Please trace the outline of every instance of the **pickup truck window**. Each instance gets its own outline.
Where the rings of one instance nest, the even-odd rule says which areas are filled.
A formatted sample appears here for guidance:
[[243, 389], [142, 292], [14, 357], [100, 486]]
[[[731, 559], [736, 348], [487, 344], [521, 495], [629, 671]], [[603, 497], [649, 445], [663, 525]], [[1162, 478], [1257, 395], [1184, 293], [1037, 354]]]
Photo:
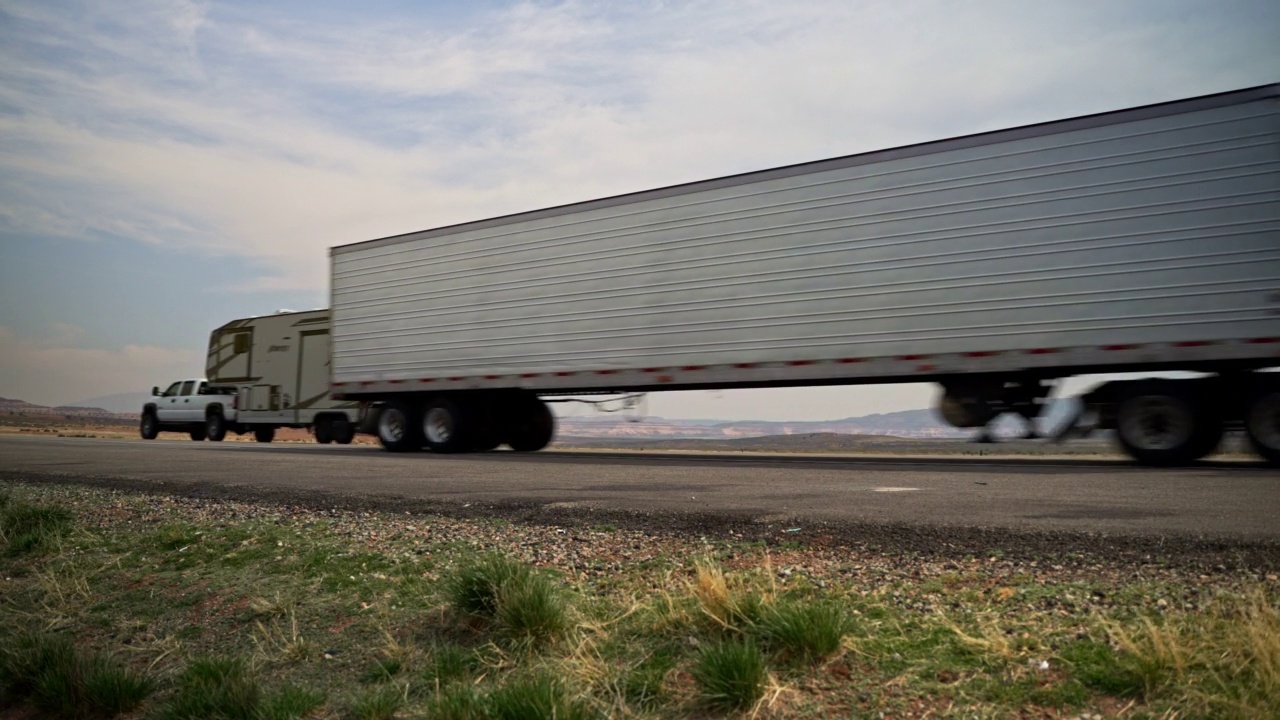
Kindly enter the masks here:
[[172, 384], [166, 389], [162, 395], [162, 397], [173, 397], [179, 394], [182, 383], [179, 381]]
[[191, 396], [193, 387], [195, 381], [186, 381], [182, 383], [180, 395], [185, 396]]
[[208, 394], [207, 390], [208, 386], [207, 382], [200, 382], [196, 391], [196, 395], [203, 395]]

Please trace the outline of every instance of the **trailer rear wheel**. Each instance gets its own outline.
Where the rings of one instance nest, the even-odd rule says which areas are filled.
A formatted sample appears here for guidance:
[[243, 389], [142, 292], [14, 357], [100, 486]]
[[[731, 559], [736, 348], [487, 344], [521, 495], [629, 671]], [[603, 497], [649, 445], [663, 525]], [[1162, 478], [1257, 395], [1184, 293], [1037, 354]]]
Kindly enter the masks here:
[[260, 443], [269, 443], [273, 441], [275, 436], [275, 427], [266, 427], [254, 428], [254, 436], [256, 441]]
[[426, 445], [434, 453], [452, 453], [463, 452], [472, 449], [469, 439], [473, 429], [472, 417], [465, 406], [449, 398], [439, 397], [428, 401], [423, 411], [422, 432]]
[[1246, 433], [1253, 450], [1271, 465], [1280, 465], [1280, 389], [1266, 388], [1249, 405], [1245, 418]]
[[422, 447], [421, 429], [416, 409], [411, 404], [400, 401], [391, 401], [382, 407], [377, 422], [377, 433], [382, 446], [387, 450], [393, 452], [415, 451]]
[[1124, 392], [1117, 406], [1116, 425], [1117, 437], [1125, 452], [1141, 464], [1155, 466], [1171, 466], [1188, 464], [1216, 450], [1223, 436], [1223, 421], [1213, 407], [1190, 391], [1186, 383], [1167, 382], [1138, 383]]
[[507, 444], [516, 452], [533, 452], [545, 448], [554, 437], [555, 425], [554, 417], [546, 403], [535, 397], [511, 407], [511, 420], [507, 435]]

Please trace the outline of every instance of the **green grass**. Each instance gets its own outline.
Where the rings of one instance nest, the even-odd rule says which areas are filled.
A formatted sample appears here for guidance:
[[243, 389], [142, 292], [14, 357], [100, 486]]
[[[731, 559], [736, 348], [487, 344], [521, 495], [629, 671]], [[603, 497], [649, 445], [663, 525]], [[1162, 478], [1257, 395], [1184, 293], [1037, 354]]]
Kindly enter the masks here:
[[[790, 550], [784, 558], [775, 545], [708, 539], [661, 539], [622, 529], [596, 547], [535, 526], [478, 523], [435, 517], [223, 505], [70, 487], [22, 484], [11, 495], [0, 490], [0, 514], [21, 506], [62, 507], [74, 513], [41, 552], [0, 553], [0, 707], [44, 717], [126, 716], [140, 720], [195, 718], [425, 718], [582, 717], [687, 718], [754, 710], [762, 717], [909, 717], [934, 709], [933, 717], [1077, 716], [1130, 705], [1129, 717], [1280, 718], [1280, 588], [1262, 572], [1177, 573], [1150, 563], [1139, 574], [1069, 567], [1060, 573], [1015, 560], [902, 558], [866, 548], [844, 560], [813, 561], [827, 551]], [[520, 560], [533, 546], [542, 558], [572, 558], [540, 569]], [[54, 633], [20, 634], [19, 628], [56, 628]], [[804, 567], [784, 580], [778, 567]]]
[[76, 648], [68, 637], [58, 635], [26, 633], [3, 638], [5, 648], [0, 651], [0, 693], [11, 703], [27, 705], [52, 716], [70, 718], [90, 716], [114, 717], [138, 707], [154, 689], [154, 683], [147, 677], [125, 667], [115, 659], [96, 653], [86, 653]]
[[391, 720], [404, 705], [405, 699], [403, 692], [399, 688], [388, 686], [368, 690], [360, 694], [351, 702], [349, 715], [357, 720]]
[[515, 560], [500, 556], [485, 556], [459, 569], [445, 582], [453, 609], [462, 615], [488, 623], [499, 636], [519, 646], [536, 645], [559, 636], [568, 628], [567, 604], [562, 592], [554, 586], [548, 577]]
[[766, 646], [778, 652], [784, 660], [797, 659], [811, 663], [829, 657], [837, 651], [848, 626], [848, 617], [845, 610], [832, 603], [810, 603], [795, 601], [786, 601], [764, 611], [756, 625], [756, 629]]
[[73, 522], [73, 515], [67, 508], [56, 505], [33, 504], [6, 497], [0, 508], [0, 541], [5, 553], [11, 556], [47, 551], [61, 538], [70, 532]]
[[763, 695], [767, 669], [764, 657], [752, 641], [734, 639], [711, 644], [702, 650], [693, 671], [693, 677], [698, 687], [701, 703], [713, 709], [725, 711], [746, 709], [754, 705]]
[[486, 716], [492, 720], [587, 720], [598, 716], [589, 706], [570, 698], [561, 683], [545, 675], [511, 680], [490, 693], [485, 702]]

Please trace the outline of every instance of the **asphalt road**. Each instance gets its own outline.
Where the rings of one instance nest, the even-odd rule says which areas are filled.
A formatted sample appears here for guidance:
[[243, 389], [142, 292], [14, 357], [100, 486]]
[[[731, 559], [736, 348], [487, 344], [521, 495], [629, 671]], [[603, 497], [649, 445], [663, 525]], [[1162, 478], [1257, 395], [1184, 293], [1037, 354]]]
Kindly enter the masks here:
[[423, 454], [396, 455], [368, 446], [186, 442], [0, 436], [0, 478], [39, 474], [118, 480], [133, 487], [216, 486], [226, 492], [266, 489], [280, 493], [315, 493], [466, 505], [509, 505], [587, 511], [730, 515], [765, 523], [868, 523], [1151, 536], [1168, 536], [1274, 541], [1280, 539], [1280, 471], [1242, 463], [1224, 463], [1169, 470], [1142, 469], [1120, 461], [990, 460], [931, 458], [861, 458], [577, 452], [505, 453], [459, 456]]

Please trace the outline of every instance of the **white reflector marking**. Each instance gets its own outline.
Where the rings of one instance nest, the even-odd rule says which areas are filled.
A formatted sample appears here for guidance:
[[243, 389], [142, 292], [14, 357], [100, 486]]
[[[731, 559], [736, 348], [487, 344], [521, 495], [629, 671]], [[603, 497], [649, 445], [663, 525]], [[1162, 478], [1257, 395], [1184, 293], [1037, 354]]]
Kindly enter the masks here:
[[873, 489], [874, 492], [906, 492], [919, 490], [918, 488], [908, 487], [878, 487]]

